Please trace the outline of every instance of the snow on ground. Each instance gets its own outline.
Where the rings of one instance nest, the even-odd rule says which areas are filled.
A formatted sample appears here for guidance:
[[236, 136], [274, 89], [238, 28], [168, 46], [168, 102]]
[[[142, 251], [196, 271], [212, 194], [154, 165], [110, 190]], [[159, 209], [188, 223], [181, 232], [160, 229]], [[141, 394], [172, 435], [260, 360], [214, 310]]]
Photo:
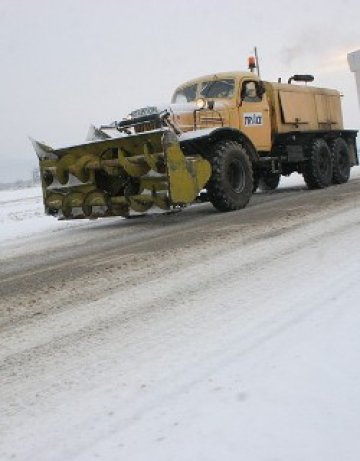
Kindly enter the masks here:
[[[98, 225], [101, 221], [89, 223], [89, 221], [59, 221], [50, 216], [45, 216], [43, 207], [41, 186], [33, 186], [35, 187], [15, 190], [0, 191], [0, 242], [2, 242], [20, 237], [25, 237], [44, 232], [48, 233], [69, 228], [76, 226], [89, 226]], [[282, 177], [279, 187], [282, 188], [298, 186], [305, 186], [302, 176], [295, 173], [288, 177]], [[356, 167], [352, 169], [352, 177], [360, 176], [360, 167]]]
[[[4, 331], [1, 336], [0, 360], [8, 361], [13, 368], [4, 368], [0, 406], [0, 460], [75, 461], [135, 461], [358, 461], [360, 457], [360, 309], [359, 208], [345, 209], [336, 215], [323, 213], [313, 222], [242, 244], [229, 238], [229, 248], [214, 255], [215, 239], [210, 252], [199, 260], [193, 255], [192, 264], [160, 278], [140, 279], [125, 291], [106, 293], [96, 301], [83, 303], [79, 300], [61, 311], [31, 319]], [[3, 241], [17, 237], [21, 246], [23, 238], [35, 232], [52, 232], [67, 224], [43, 216], [39, 190], [0, 193], [0, 218]], [[302, 185], [301, 178], [294, 176], [283, 181], [282, 186]], [[175, 252], [172, 261], [176, 267]]]
[[61, 223], [51, 217], [44, 215], [41, 186], [34, 186], [34, 187], [15, 190], [10, 190], [0, 191], [0, 242], [14, 239], [15, 238], [29, 236], [40, 232], [57, 230], [60, 226], [61, 228], [82, 224], [78, 223]]

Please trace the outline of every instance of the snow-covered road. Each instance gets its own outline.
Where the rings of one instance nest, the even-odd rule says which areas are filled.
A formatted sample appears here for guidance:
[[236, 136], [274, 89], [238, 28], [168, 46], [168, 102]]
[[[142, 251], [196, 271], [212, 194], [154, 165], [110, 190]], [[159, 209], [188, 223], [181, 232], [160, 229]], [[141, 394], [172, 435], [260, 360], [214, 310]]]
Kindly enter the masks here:
[[28, 226], [10, 238], [8, 231], [0, 244], [1, 259], [0, 278], [0, 460], [61, 461], [65, 460], [198, 461], [227, 460], [266, 461], [358, 461], [360, 457], [360, 279], [360, 179], [355, 176], [348, 184], [321, 191], [305, 191], [301, 182], [290, 182], [276, 193], [255, 194], [249, 207], [238, 213], [218, 214], [207, 203], [174, 216], [156, 216], [130, 221], [118, 220], [68, 224], [39, 220], [42, 224], [37, 233]]

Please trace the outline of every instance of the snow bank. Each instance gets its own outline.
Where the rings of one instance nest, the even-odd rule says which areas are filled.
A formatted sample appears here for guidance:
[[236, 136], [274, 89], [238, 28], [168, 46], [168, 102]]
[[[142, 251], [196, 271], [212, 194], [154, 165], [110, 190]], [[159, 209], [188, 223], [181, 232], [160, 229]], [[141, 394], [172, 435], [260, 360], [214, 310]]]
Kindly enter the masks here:
[[67, 223], [58, 221], [52, 217], [44, 215], [44, 210], [41, 189], [39, 185], [34, 187], [16, 190], [12, 190], [0, 191], [0, 243], [20, 238], [26, 237], [43, 232], [48, 232], [76, 225], [78, 226], [85, 223], [75, 222]]

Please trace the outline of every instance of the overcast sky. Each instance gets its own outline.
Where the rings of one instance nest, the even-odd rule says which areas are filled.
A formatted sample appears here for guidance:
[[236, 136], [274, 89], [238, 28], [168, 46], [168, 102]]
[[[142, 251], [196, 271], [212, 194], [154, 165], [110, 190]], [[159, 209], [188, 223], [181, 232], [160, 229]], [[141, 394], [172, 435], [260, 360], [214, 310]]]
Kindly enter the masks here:
[[208, 73], [231, 70], [246, 70], [247, 59], [256, 44], [260, 57], [261, 71], [263, 80], [276, 80], [279, 76], [286, 78], [295, 73], [314, 73], [316, 85], [339, 89], [343, 94], [344, 119], [346, 128], [360, 129], [360, 119], [354, 75], [350, 73], [346, 59], [347, 53], [360, 48], [360, 0], [344, 0], [333, 3], [328, 0], [291, 2], [287, 0], [249, 2], [238, 0], [101, 0], [0, 0], [0, 182], [30, 177], [36, 158], [28, 139], [28, 135], [54, 146], [83, 141], [90, 123], [99, 124], [120, 119], [132, 109], [158, 102], [168, 102], [175, 87], [183, 81]]

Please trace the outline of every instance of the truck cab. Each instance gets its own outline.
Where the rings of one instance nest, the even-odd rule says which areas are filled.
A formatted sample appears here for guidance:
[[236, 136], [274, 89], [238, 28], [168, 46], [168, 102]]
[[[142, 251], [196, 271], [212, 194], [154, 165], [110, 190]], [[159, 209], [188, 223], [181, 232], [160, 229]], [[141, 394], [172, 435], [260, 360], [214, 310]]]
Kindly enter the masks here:
[[[225, 126], [238, 129], [247, 136], [259, 152], [267, 152], [271, 150], [271, 128], [269, 103], [264, 84], [255, 73], [247, 72], [231, 72], [204, 76], [185, 83], [176, 89], [172, 98], [173, 109], [175, 114], [175, 121], [182, 131], [187, 131]], [[192, 111], [184, 105], [191, 102]]]

